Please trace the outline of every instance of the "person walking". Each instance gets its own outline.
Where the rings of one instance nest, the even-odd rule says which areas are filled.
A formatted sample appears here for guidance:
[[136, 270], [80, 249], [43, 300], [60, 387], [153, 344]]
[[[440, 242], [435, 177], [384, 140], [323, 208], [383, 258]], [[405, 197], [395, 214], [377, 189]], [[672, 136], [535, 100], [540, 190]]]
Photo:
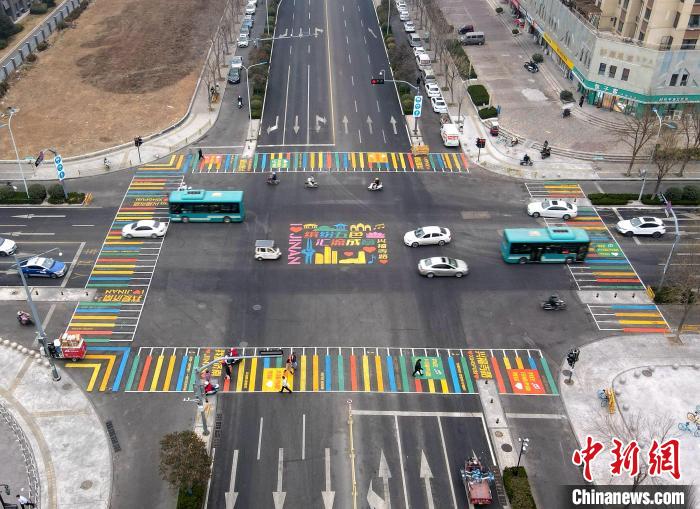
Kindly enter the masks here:
[[22, 495], [17, 494], [16, 499], [17, 497], [17, 502], [22, 509], [24, 509], [27, 507], [36, 507], [36, 504], [32, 502], [27, 498]]
[[289, 387], [287, 379], [283, 374], [281, 382], [281, 390], [278, 392], [282, 393], [286, 390], [287, 392], [292, 393], [292, 391]]
[[200, 161], [203, 160], [204, 157], [203, 152], [201, 148], [199, 148], [198, 151], [198, 157]]
[[221, 363], [224, 370], [225, 375], [225, 379], [230, 380], [231, 378], [231, 370], [230, 366], [225, 359]]
[[414, 370], [412, 374], [414, 378], [418, 372], [418, 376], [423, 376], [423, 372], [422, 367], [421, 360], [422, 359], [418, 358], [414, 366]]
[[585, 96], [583, 95], [581, 95], [579, 102], [579, 106], [582, 107], [585, 99]]

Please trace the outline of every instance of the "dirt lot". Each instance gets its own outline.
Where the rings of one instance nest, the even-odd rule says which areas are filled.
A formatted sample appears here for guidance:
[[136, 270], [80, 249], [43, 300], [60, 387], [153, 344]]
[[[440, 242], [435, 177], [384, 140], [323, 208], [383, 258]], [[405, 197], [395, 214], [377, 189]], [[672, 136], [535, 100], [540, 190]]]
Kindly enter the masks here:
[[[96, 0], [78, 19], [75, 27], [58, 33], [50, 40], [51, 48], [39, 54], [38, 62], [25, 66], [1, 102], [2, 107], [12, 106], [21, 110], [13, 117], [12, 128], [21, 157], [34, 156], [43, 148], [54, 147], [65, 157], [89, 152], [129, 141], [136, 135], [145, 135], [159, 131], [180, 119], [186, 111], [209, 46], [209, 35], [216, 26], [223, 10], [223, 0]], [[0, 159], [15, 158], [6, 130], [0, 131]]]

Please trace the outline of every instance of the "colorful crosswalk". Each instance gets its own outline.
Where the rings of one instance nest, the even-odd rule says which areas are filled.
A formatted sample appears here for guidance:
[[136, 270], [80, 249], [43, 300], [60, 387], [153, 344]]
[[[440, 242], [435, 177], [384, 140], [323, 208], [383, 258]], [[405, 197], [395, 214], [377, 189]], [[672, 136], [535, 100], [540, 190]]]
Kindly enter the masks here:
[[[299, 364], [294, 374], [286, 373], [292, 390], [300, 392], [351, 392], [460, 394], [475, 393], [475, 381], [481, 379], [494, 380], [501, 393], [528, 395], [557, 395], [558, 391], [547, 361], [539, 350], [503, 349], [485, 350], [418, 348], [334, 347], [325, 348], [295, 347]], [[181, 347], [141, 347], [136, 350], [128, 347], [91, 347], [85, 360], [80, 363], [68, 363], [67, 367], [86, 370], [89, 377], [86, 384], [86, 391], [113, 392], [190, 392], [197, 381], [194, 368], [224, 356], [225, 348]], [[265, 392], [279, 390], [278, 381], [285, 368], [285, 358], [259, 358], [255, 347], [239, 348], [239, 355], [248, 356], [234, 366], [230, 380], [224, 379], [221, 364], [212, 365], [211, 372], [224, 393]], [[413, 378], [412, 374], [415, 361], [419, 356], [422, 360], [424, 375]]]
[[652, 304], [619, 304], [615, 305], [588, 305], [589, 310], [600, 330], [611, 331], [620, 331], [626, 333], [669, 333], [670, 329], [668, 324], [656, 305]]
[[275, 153], [256, 153], [250, 156], [239, 154], [205, 154], [202, 160], [193, 159], [190, 165], [192, 173], [257, 173], [274, 171], [281, 172], [328, 171], [345, 172], [446, 172], [451, 173], [468, 172], [469, 160], [462, 152], [429, 153], [425, 155], [414, 155], [410, 153], [380, 152], [279, 152]]
[[544, 181], [545, 182], [525, 183], [526, 187], [531, 197], [538, 199], [557, 199], [586, 198], [585, 194], [580, 187], [578, 183], [574, 182]]
[[94, 300], [81, 302], [77, 305], [67, 329], [67, 333], [80, 333], [88, 343], [104, 343], [112, 341], [132, 341], [163, 242], [162, 238], [154, 239], [121, 239], [121, 229], [125, 224], [144, 219], [151, 219], [168, 222], [167, 194], [181, 184], [184, 171], [192, 156], [174, 155], [164, 163], [147, 164], [138, 169], [130, 184], [101, 249], [86, 286], [98, 289]]

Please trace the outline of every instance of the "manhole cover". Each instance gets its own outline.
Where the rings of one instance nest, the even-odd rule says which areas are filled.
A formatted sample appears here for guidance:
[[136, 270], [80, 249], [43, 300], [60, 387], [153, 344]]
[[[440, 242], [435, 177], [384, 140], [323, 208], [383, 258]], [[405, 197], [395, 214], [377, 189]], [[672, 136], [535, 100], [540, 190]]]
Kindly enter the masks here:
[[93, 482], [89, 480], [84, 480], [80, 485], [81, 489], [85, 490], [89, 489], [93, 486]]
[[72, 389], [72, 384], [68, 383], [64, 383], [66, 384], [63, 384], [62, 389], [67, 391]]
[[651, 377], [653, 373], [652, 372], [652, 371], [648, 369], [644, 369], [642, 372], [643, 375], [647, 377]]
[[501, 448], [504, 452], [511, 452], [513, 449], [511, 445], [509, 444], [503, 444], [502, 443]]
[[254, 311], [260, 311], [262, 308], [262, 306], [258, 304], [255, 305], [253, 305], [252, 308]]
[[503, 433], [499, 431], [494, 432], [495, 436], [499, 438], [503, 436]]

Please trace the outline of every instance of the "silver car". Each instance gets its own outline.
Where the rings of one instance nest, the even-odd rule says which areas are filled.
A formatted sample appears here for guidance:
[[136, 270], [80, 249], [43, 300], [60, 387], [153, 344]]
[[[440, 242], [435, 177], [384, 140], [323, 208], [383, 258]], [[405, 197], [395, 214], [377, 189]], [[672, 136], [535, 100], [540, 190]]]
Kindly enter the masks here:
[[468, 265], [462, 260], [444, 257], [433, 257], [420, 260], [418, 264], [418, 270], [420, 274], [430, 278], [437, 276], [454, 276], [459, 278], [468, 274]]

